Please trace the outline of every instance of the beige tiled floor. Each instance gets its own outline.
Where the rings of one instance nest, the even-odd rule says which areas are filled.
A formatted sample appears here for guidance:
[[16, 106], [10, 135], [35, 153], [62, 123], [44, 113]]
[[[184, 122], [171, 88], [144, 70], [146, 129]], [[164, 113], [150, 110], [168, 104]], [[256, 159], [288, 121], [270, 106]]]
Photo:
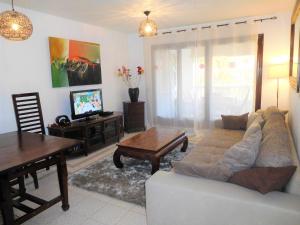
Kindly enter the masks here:
[[[33, 218], [25, 223], [27, 225], [146, 225], [146, 220], [145, 209], [142, 207], [115, 199], [97, 193], [89, 192], [69, 185], [70, 208], [66, 213], [62, 210], [59, 203]], [[40, 188], [31, 192], [38, 196], [48, 199], [55, 197], [59, 193], [56, 173], [53, 173], [40, 180]], [[21, 215], [20, 212], [16, 211], [16, 215]]]
[[[61, 203], [57, 204], [23, 224], [30, 225], [146, 225], [146, 217], [145, 208], [129, 203], [122, 201], [97, 193], [90, 192], [73, 186], [69, 186], [69, 195], [70, 209], [65, 213], [61, 208]], [[34, 189], [33, 184], [27, 184], [27, 188], [28, 192], [45, 199], [50, 199], [59, 195], [59, 189], [56, 171], [55, 168], [51, 168], [48, 172], [38, 175], [43, 177], [39, 179], [40, 188], [37, 190]], [[104, 149], [92, 153], [87, 157], [82, 156], [67, 162], [69, 174], [89, 165], [113, 152], [115, 148], [115, 145], [111, 145]], [[15, 216], [21, 216], [22, 212], [15, 210]], [[124, 136], [127, 138], [134, 134]], [[36, 206], [28, 204], [29, 206], [36, 207]], [[2, 224], [1, 217], [0, 219], [0, 225]], [[30, 177], [27, 181], [32, 181]]]

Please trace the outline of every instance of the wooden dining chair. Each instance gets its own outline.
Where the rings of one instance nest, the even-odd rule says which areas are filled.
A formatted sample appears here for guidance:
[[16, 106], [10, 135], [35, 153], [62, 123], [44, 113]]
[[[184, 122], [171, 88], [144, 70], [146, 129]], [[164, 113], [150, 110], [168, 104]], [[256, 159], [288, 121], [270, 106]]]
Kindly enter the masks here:
[[41, 134], [45, 134], [45, 131], [43, 118], [41, 106], [40, 102], [39, 93], [35, 92], [34, 93], [16, 94], [12, 95], [15, 113], [18, 130], [19, 131], [24, 131], [37, 133]]
[[[13, 102], [16, 120], [17, 125], [18, 129], [19, 132], [23, 131], [37, 133], [41, 134], [45, 134], [45, 131], [43, 118], [41, 106], [40, 102], [39, 93], [35, 92], [31, 93], [17, 94], [12, 95]], [[30, 174], [32, 175], [34, 181], [34, 185], [36, 189], [39, 188], [38, 180], [36, 171]]]

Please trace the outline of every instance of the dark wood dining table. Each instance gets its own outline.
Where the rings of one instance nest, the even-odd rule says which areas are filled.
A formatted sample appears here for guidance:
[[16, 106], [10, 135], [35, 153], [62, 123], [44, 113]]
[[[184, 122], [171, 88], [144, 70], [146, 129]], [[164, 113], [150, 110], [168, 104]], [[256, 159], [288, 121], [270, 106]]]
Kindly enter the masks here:
[[[62, 209], [66, 211], [69, 209], [67, 176], [68, 177], [65, 154], [64, 154], [66, 150], [80, 144], [81, 142], [76, 140], [25, 132], [10, 132], [8, 133], [0, 134], [0, 204], [4, 225], [8, 225], [21, 224], [55, 204], [61, 201], [62, 203]], [[26, 192], [26, 187], [24, 181], [24, 176], [38, 170], [57, 165], [57, 171], [60, 191], [60, 195], [51, 200], [45, 200], [32, 195]], [[15, 218], [13, 209], [14, 207], [26, 213], [22, 217]], [[23, 203], [26, 199], [38, 205], [38, 207], [33, 209]], [[12, 185], [12, 181], [17, 181], [17, 188]]]

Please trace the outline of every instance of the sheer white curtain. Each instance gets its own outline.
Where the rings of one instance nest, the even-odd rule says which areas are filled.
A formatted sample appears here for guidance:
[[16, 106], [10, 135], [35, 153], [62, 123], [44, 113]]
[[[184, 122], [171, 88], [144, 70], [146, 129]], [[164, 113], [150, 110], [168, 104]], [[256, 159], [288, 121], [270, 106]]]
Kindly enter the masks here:
[[211, 65], [212, 73], [208, 76], [211, 78], [210, 91], [210, 120], [215, 120], [219, 118], [221, 114], [239, 114], [254, 111], [255, 95], [256, 68], [257, 48], [257, 37], [248, 37], [236, 40], [232, 39], [217, 41], [211, 45], [211, 55], [209, 56], [212, 60]]
[[224, 35], [224, 37], [209, 33], [195, 32], [187, 32], [187, 34], [181, 35], [171, 35], [168, 37], [158, 38], [147, 46], [150, 50], [146, 51], [148, 62], [148, 69], [152, 72], [147, 74], [147, 92], [148, 120], [150, 125], [174, 127], [182, 127], [196, 131], [202, 128], [211, 127], [215, 120], [220, 118], [221, 114], [239, 114], [254, 111], [256, 68], [257, 46], [257, 35], [237, 36]]
[[205, 83], [205, 77], [204, 70], [200, 68], [199, 63], [204, 61], [204, 56], [200, 54], [204, 53], [203, 47], [189, 43], [187, 44], [181, 44], [161, 46], [154, 47], [152, 52], [153, 60], [153, 79], [154, 83], [153, 88], [154, 98], [153, 105], [155, 114], [153, 118], [154, 124], [166, 126], [185, 127], [193, 127], [196, 129], [200, 127], [204, 120], [205, 112], [205, 97], [204, 89]]

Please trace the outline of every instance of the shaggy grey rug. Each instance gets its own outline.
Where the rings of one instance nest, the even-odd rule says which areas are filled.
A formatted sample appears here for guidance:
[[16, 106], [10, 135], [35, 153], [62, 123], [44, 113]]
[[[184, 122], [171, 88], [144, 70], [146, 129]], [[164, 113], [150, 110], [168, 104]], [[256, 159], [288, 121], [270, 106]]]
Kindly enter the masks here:
[[[151, 164], [147, 161], [138, 160], [126, 157], [122, 157], [121, 159], [125, 166], [121, 169], [116, 168], [113, 162], [112, 155], [86, 168], [80, 170], [70, 176], [69, 183], [83, 189], [103, 194], [125, 201], [137, 204], [145, 207], [145, 182], [151, 175]], [[189, 143], [186, 153], [180, 152], [181, 145], [174, 150], [166, 155], [161, 161], [160, 166], [160, 170], [169, 171], [172, 169], [171, 162], [181, 160], [190, 151], [194, 144]]]

